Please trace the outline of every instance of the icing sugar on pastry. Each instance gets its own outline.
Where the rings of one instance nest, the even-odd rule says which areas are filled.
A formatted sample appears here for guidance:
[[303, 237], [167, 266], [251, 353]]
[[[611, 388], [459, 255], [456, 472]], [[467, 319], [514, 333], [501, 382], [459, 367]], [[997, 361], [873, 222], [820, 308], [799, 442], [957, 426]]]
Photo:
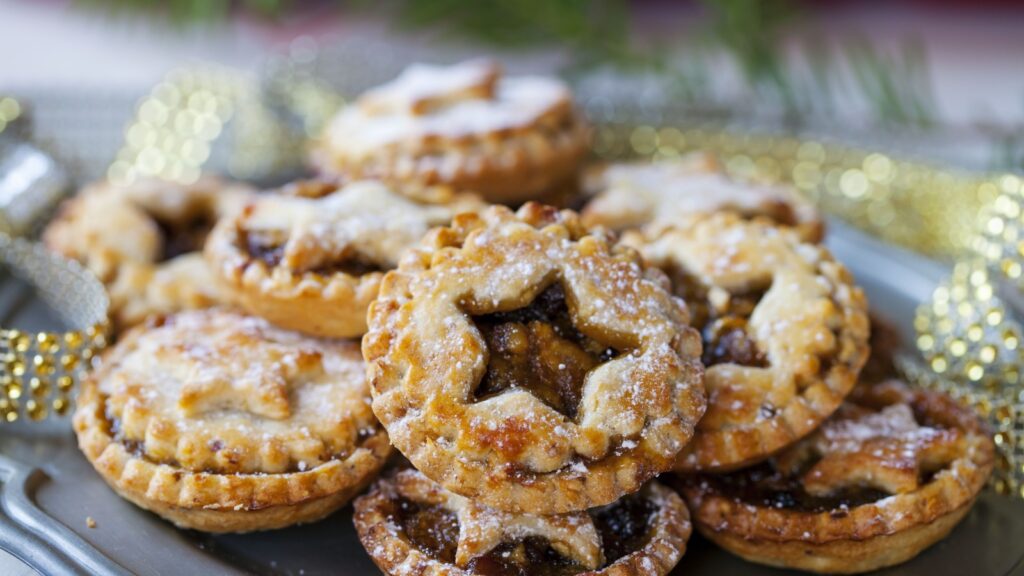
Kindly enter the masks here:
[[797, 228], [806, 240], [819, 241], [822, 233], [821, 218], [813, 206], [789, 188], [735, 180], [727, 176], [715, 157], [706, 153], [694, 153], [677, 160], [648, 162], [615, 163], [591, 169], [584, 178], [584, 189], [594, 197], [583, 210], [584, 221], [589, 225], [603, 225], [618, 230], [645, 226], [654, 233], [667, 226], [680, 225], [695, 215], [731, 210], [746, 217], [760, 216], [769, 218], [780, 224]]
[[425, 474], [452, 491], [504, 510], [533, 513], [564, 512], [609, 503], [670, 466], [687, 441], [704, 407], [696, 333], [686, 326], [685, 309], [664, 290], [663, 274], [643, 269], [634, 251], [612, 247], [602, 234], [589, 234], [573, 213], [529, 203], [515, 213], [500, 207], [456, 218], [451, 228], [437, 229], [387, 277], [369, 315], [371, 329], [362, 344], [370, 369], [375, 412], [389, 430], [394, 444]]
[[143, 180], [129, 185], [119, 186], [104, 182], [91, 185], [63, 204], [58, 215], [43, 232], [43, 240], [47, 247], [67, 257], [80, 261], [106, 285], [111, 297], [111, 315], [117, 327], [123, 329], [141, 322], [148, 316], [230, 303], [228, 297], [221, 291], [199, 255], [206, 237], [216, 221], [238, 210], [252, 194], [247, 187], [206, 176], [190, 186], [155, 180]]
[[623, 243], [636, 247], [648, 262], [668, 273], [674, 292], [686, 302], [693, 326], [701, 331], [704, 343], [703, 358], [709, 405], [694, 440], [686, 448], [678, 466], [688, 470], [730, 470], [761, 460], [808, 433], [831, 414], [854, 385], [868, 352], [867, 303], [847, 271], [822, 247], [801, 242], [793, 230], [778, 227], [762, 219], [745, 220], [735, 213], [717, 213], [691, 217], [690, 225], [667, 228], [652, 237], [632, 231], [623, 236]]
[[126, 332], [83, 383], [74, 422], [82, 451], [111, 486], [127, 499], [182, 526], [213, 532], [263, 530], [316, 520], [344, 505], [382, 467], [391, 449], [386, 435], [372, 413], [363, 362], [356, 345], [347, 341], [315, 339], [273, 327], [263, 320], [215, 309], [178, 314]]
[[563, 187], [572, 186], [578, 166], [587, 153], [588, 128], [573, 104], [572, 94], [565, 84], [551, 77], [504, 77], [496, 63], [477, 60], [449, 66], [413, 65], [389, 83], [370, 90], [332, 119], [313, 155], [313, 161], [322, 171], [349, 179], [372, 178], [429, 185], [444, 184], [479, 193], [491, 201], [520, 202], [556, 192]]
[[294, 185], [284, 194], [268, 194], [251, 203], [235, 217], [220, 221], [207, 244], [205, 254], [220, 281], [241, 307], [280, 326], [318, 336], [337, 337], [360, 336], [366, 329], [366, 308], [376, 295], [383, 272], [396, 266], [402, 254], [433, 226], [448, 224], [456, 213], [481, 209], [484, 203], [475, 196], [438, 188], [425, 195], [430, 201], [416, 201], [395, 192], [393, 188], [376, 181], [359, 181], [339, 187], [307, 183]]

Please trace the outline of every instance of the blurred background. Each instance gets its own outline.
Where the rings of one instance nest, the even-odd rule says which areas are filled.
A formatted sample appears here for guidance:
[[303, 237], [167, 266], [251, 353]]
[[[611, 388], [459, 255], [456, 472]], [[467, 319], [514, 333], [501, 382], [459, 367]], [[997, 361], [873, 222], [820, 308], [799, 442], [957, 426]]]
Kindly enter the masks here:
[[[69, 97], [92, 112], [94, 122], [124, 127], [135, 103], [172, 70], [198, 63], [215, 63], [247, 71], [264, 80], [270, 71], [302, 64], [344, 94], [387, 78], [410, 61], [449, 61], [480, 54], [495, 55], [514, 71], [557, 72], [572, 80], [586, 109], [599, 116], [637, 115], [651, 121], [711, 122], [751, 129], [828, 136], [979, 169], [1008, 170], [1024, 168], [1024, 4], [1011, 1], [927, 0], [882, 2], [717, 0], [524, 0], [484, 3], [468, 0], [165, 0], [120, 0], [34, 1], [0, 0], [1, 95], [12, 95], [36, 108], [37, 136], [59, 135], [54, 123], [80, 122], [78, 110], [68, 110]], [[90, 153], [112, 159], [121, 135], [90, 134], [90, 124], [62, 128], [91, 140]]]

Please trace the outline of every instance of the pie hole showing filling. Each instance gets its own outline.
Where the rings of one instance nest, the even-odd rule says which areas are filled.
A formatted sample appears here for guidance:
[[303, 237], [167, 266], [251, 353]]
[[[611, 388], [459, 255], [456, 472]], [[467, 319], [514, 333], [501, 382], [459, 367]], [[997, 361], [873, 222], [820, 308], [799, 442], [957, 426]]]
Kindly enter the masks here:
[[770, 286], [761, 286], [742, 293], [712, 294], [712, 290], [697, 278], [679, 266], [670, 266], [667, 270], [675, 294], [683, 299], [691, 315], [691, 326], [700, 331], [703, 343], [702, 361], [706, 367], [727, 363], [755, 367], [768, 367], [768, 359], [747, 331], [749, 318]]
[[826, 497], [811, 495], [804, 490], [800, 477], [803, 471], [811, 467], [815, 460], [806, 462], [806, 467], [796, 474], [786, 474], [778, 470], [768, 461], [740, 471], [722, 475], [701, 477], [708, 482], [721, 494], [755, 506], [790, 510], [809, 513], [834, 512], [872, 503], [891, 495], [886, 492], [868, 487], [847, 488]]
[[[555, 550], [545, 538], [537, 536], [526, 537], [504, 542], [470, 561], [466, 568], [469, 572], [485, 576], [570, 576], [589, 571], [585, 567]], [[643, 495], [631, 494], [611, 505], [589, 512], [601, 540], [605, 561], [603, 568], [626, 556], [643, 548], [650, 540], [653, 520], [658, 508]], [[459, 525], [456, 514], [439, 505], [422, 504], [400, 497], [390, 511], [389, 520], [399, 526], [410, 543], [429, 556], [441, 562], [454, 565], [458, 545]]]
[[[268, 268], [274, 268], [281, 264], [284, 258], [286, 244], [288, 239], [287, 234], [282, 231], [246, 231], [242, 230], [242, 245], [251, 260], [263, 262]], [[383, 272], [389, 269], [355, 250], [349, 250], [346, 254], [332, 259], [330, 262], [302, 272], [326, 276], [340, 273], [352, 276], [360, 276], [375, 272]]]
[[[920, 488], [933, 481], [937, 473], [949, 467], [953, 459], [944, 454], [935, 459], [920, 458], [922, 446], [913, 444], [914, 440], [901, 440], [884, 436], [865, 438], [859, 448], [829, 454], [829, 458], [838, 458], [863, 467], [863, 456], [868, 455], [884, 459], [878, 465], [883, 467], [866, 476], [877, 479], [845, 486], [842, 478], [836, 478], [837, 486], [826, 495], [811, 494], [804, 484], [804, 478], [825, 457], [809, 444], [809, 439], [770, 460], [743, 470], [723, 475], [705, 476], [700, 478], [724, 496], [758, 506], [812, 513], [829, 512], [837, 517], [845, 516], [850, 508], [873, 503], [893, 495], [897, 492], [891, 487], [882, 489], [886, 469], [897, 468], [902, 471], [916, 472], [916, 487]], [[915, 414], [917, 424], [940, 434], [956, 430], [937, 426], [928, 419]], [[862, 427], [858, 434], [869, 434]], [[913, 460], [917, 460], [916, 471], [912, 466]], [[777, 459], [787, 463], [777, 465]]]
[[151, 215], [160, 233], [162, 241], [162, 250], [160, 256], [160, 262], [164, 262], [185, 254], [202, 250], [207, 236], [215, 223], [215, 216], [205, 211], [200, 211], [187, 218], [179, 220], [171, 220], [157, 217]]
[[512, 389], [525, 389], [549, 406], [572, 420], [576, 417], [583, 386], [587, 372], [618, 355], [618, 351], [580, 333], [571, 320], [562, 285], [556, 282], [542, 292], [527, 306], [513, 311], [474, 316], [473, 321], [483, 337], [489, 352], [487, 371], [474, 391], [474, 399], [479, 401]]
[[412, 544], [433, 558], [445, 563], [454, 564], [456, 556], [459, 532], [459, 526], [456, 514], [440, 505], [423, 504], [401, 497], [393, 508], [391, 520], [399, 526], [404, 534]]

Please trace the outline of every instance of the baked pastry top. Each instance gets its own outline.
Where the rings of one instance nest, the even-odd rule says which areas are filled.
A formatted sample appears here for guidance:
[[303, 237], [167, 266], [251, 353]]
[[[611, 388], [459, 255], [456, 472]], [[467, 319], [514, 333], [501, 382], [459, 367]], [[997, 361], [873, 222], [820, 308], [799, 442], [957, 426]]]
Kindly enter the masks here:
[[314, 162], [322, 171], [351, 179], [372, 178], [426, 184], [445, 184], [479, 193], [492, 202], [519, 202], [536, 198], [573, 177], [588, 149], [589, 131], [574, 105], [570, 89], [557, 79], [540, 77], [505, 77], [497, 64], [483, 60], [473, 60], [450, 66], [412, 65], [393, 81], [364, 93], [354, 104], [345, 108], [331, 121], [314, 155]]
[[412, 200], [377, 181], [359, 181], [342, 186], [308, 183], [289, 186], [285, 194], [269, 194], [254, 200], [234, 217], [222, 221], [215, 229], [206, 248], [206, 256], [218, 278], [245, 309], [284, 327], [320, 336], [341, 337], [359, 336], [365, 331], [366, 308], [375, 295], [384, 272], [396, 266], [402, 253], [416, 243], [433, 226], [446, 224], [460, 211], [482, 209], [483, 203], [476, 196], [437, 189], [428, 203]]
[[976, 415], [941, 393], [910, 388], [897, 380], [871, 385], [859, 385], [849, 400], [819, 430], [764, 464], [723, 475], [699, 475], [684, 480], [683, 487], [699, 528], [718, 543], [748, 559], [780, 565], [831, 572], [865, 571], [905, 560], [947, 534], [969, 508], [993, 469], [994, 444]]
[[451, 228], [437, 228], [383, 281], [380, 296], [369, 308], [370, 329], [363, 341], [376, 413], [389, 432], [394, 444], [419, 470], [452, 491], [504, 511], [558, 513], [606, 504], [640, 487], [646, 480], [671, 467], [704, 410], [698, 334], [687, 326], [686, 308], [665, 290], [663, 273], [643, 268], [636, 253], [582, 227], [574, 213], [530, 203], [515, 213], [502, 206], [456, 217]]
[[377, 483], [367, 495], [356, 500], [354, 520], [362, 542], [380, 568], [387, 574], [462, 574], [564, 576], [582, 573], [625, 576], [666, 574], [682, 557], [691, 530], [688, 511], [677, 494], [653, 481], [639, 491], [603, 508], [557, 515], [516, 514], [495, 510], [447, 491], [415, 470], [406, 470]]
[[804, 240], [820, 242], [824, 229], [822, 219], [813, 204], [786, 186], [737, 181], [727, 176], [717, 159], [709, 153], [698, 152], [670, 161], [614, 163], [595, 167], [584, 174], [583, 185], [585, 194], [593, 197], [582, 211], [584, 222], [589, 226], [601, 225], [617, 230], [647, 227], [653, 234], [667, 226], [682, 225], [693, 216], [723, 211], [735, 212], [747, 218], [763, 217], [785, 226], [796, 228]]
[[648, 263], [661, 268], [669, 275], [674, 292], [686, 302], [693, 326], [702, 332], [708, 411], [698, 425], [695, 439], [684, 450], [678, 466], [683, 470], [730, 470], [761, 460], [810, 432], [839, 406], [854, 384], [868, 353], [867, 301], [846, 270], [821, 246], [803, 243], [794, 231], [776, 226], [762, 219], [746, 220], [734, 213], [718, 213], [694, 218], [687, 227], [666, 228], [654, 238], [627, 232], [622, 241], [639, 249]]
[[[294, 505], [358, 488], [381, 467], [389, 450], [387, 436], [372, 414], [362, 359], [355, 344], [343, 341], [319, 340], [273, 328], [263, 320], [214, 309], [180, 313], [127, 332], [84, 382], [74, 423], [82, 450], [114, 488], [142, 500], [141, 505], [159, 512], [164, 505], [183, 511], [258, 511], [272, 507]], [[200, 527], [209, 531], [258, 529], [275, 526], [247, 525], [243, 517]], [[193, 525], [188, 518], [174, 520], [182, 524]]]
[[43, 240], [47, 247], [71, 259], [80, 261], [107, 286], [111, 299], [111, 315], [119, 329], [142, 322], [147, 316], [228, 303], [199, 257], [207, 235], [217, 220], [241, 208], [252, 192], [243, 186], [207, 176], [190, 185], [182, 185], [153, 179], [122, 186], [104, 182], [91, 185], [62, 205], [58, 215], [43, 232]]

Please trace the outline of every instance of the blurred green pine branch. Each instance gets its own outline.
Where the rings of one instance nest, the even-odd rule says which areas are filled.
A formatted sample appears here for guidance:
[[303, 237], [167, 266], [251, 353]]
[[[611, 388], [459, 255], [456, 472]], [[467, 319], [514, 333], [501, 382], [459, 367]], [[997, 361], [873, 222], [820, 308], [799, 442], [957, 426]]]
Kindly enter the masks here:
[[[878, 123], [925, 127], [935, 123], [925, 52], [919, 44], [909, 43], [896, 55], [877, 50], [863, 37], [837, 45], [820, 38], [806, 37], [798, 49], [804, 65], [798, 68], [785, 52], [784, 40], [801, 17], [803, 4], [788, 0], [697, 0], [709, 16], [706, 29], [678, 42], [631, 38], [629, 0], [506, 0], [488, 3], [475, 0], [352, 0], [342, 4], [354, 10], [382, 13], [406, 29], [434, 29], [448, 36], [468, 39], [510, 49], [556, 45], [570, 54], [568, 74], [576, 76], [599, 67], [610, 67], [623, 72], [648, 74], [666, 81], [683, 103], [714, 104], [714, 96], [709, 93], [709, 58], [721, 48], [734, 60], [753, 99], [775, 101], [792, 124], [798, 124], [810, 113], [828, 114], [836, 109], [839, 94], [852, 92], [861, 97]], [[180, 25], [221, 22], [238, 11], [276, 19], [302, 7], [300, 0], [75, 0], [80, 5], [112, 11], [158, 14]]]

